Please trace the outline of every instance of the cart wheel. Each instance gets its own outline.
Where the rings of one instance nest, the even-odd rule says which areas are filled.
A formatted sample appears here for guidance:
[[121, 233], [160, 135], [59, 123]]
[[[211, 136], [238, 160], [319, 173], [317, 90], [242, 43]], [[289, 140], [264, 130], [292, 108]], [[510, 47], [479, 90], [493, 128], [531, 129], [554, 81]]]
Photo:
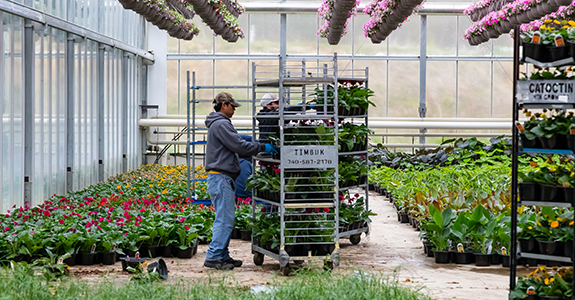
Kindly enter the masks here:
[[291, 268], [290, 268], [289, 264], [284, 267], [280, 267], [280, 273], [284, 276], [289, 276], [290, 272], [291, 272]]
[[334, 262], [330, 260], [326, 260], [325, 262], [324, 260], [324, 270], [328, 271], [332, 271], [334, 268]]
[[294, 260], [294, 263], [298, 265], [301, 265], [306, 261], [302, 260]]
[[263, 264], [264, 260], [264, 255], [260, 253], [255, 253], [253, 259], [255, 265], [260, 266]]
[[350, 239], [350, 241], [353, 245], [357, 245], [361, 240], [361, 234], [362, 233], [350, 236], [349, 241]]

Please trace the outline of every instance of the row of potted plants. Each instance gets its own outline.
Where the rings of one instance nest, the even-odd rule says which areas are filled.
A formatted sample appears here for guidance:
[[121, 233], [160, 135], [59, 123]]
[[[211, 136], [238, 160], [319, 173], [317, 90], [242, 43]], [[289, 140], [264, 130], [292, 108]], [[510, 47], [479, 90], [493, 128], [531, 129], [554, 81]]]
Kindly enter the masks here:
[[523, 41], [523, 59], [530, 58], [538, 62], [553, 62], [562, 60], [571, 57], [575, 57], [575, 21], [561, 20], [563, 21], [547, 19], [538, 27], [534, 27], [530, 30], [522, 31], [520, 35]]
[[324, 0], [318, 10], [317, 15], [326, 22], [320, 27], [317, 33], [319, 37], [327, 38], [330, 45], [337, 45], [343, 36], [345, 36], [348, 32], [348, 28], [349, 18], [353, 15], [355, 16], [357, 12], [357, 6], [360, 4], [361, 0]]
[[573, 288], [572, 284], [573, 276], [573, 267], [566, 267], [562, 268], [556, 267], [549, 268], [542, 266], [537, 268], [532, 272], [524, 276], [518, 278], [516, 286], [514, 290], [510, 292], [510, 299], [525, 299], [530, 300], [543, 299], [567, 299], [571, 298]]
[[[223, 39], [229, 42], [236, 42], [239, 38], [243, 38], [244, 34], [237, 21], [236, 13], [239, 14], [243, 9], [237, 2], [231, 3], [230, 1], [218, 0], [188, 0], [192, 5], [196, 14], [200, 16], [205, 23], [213, 30], [216, 35], [221, 35]], [[227, 9], [233, 5], [234, 14]]]
[[570, 158], [560, 157], [556, 155], [545, 160], [541, 158], [534, 158], [529, 165], [521, 168], [518, 174], [521, 180], [519, 187], [519, 196], [521, 201], [565, 202], [573, 202], [574, 198], [573, 191], [573, 184], [575, 167]]
[[193, 15], [188, 4], [182, 3], [177, 0], [119, 0], [119, 1], [125, 9], [130, 9], [143, 16], [147, 20], [159, 28], [167, 31], [170, 36], [180, 39], [189, 40], [198, 35], [199, 31], [194, 24], [187, 19], [193, 17]]
[[370, 17], [370, 20], [365, 23], [363, 27], [365, 37], [369, 37], [373, 43], [380, 43], [388, 37], [396, 28], [400, 27], [413, 12], [419, 10], [424, 1], [422, 0], [372, 0], [364, 9], [364, 13]]
[[465, 32], [463, 37], [472, 45], [477, 45], [487, 41], [491, 38], [496, 38], [503, 34], [508, 33], [517, 26], [542, 18], [549, 14], [558, 10], [562, 6], [571, 4], [571, 0], [549, 1], [530, 0], [526, 1], [518, 0], [513, 2], [505, 4], [500, 10], [490, 12], [479, 20], [472, 24]]
[[37, 207], [14, 207], [7, 213], [0, 217], [0, 260], [30, 260], [40, 257], [45, 257], [50, 253], [57, 255], [70, 254], [67, 264], [87, 264], [94, 263], [94, 258], [101, 258], [103, 263], [109, 264], [116, 261], [115, 254], [132, 255], [138, 250], [142, 256], [175, 255], [182, 257], [191, 257], [198, 239], [209, 240], [211, 235], [211, 223], [215, 217], [213, 208], [202, 205], [193, 205], [192, 200], [184, 198], [185, 186], [182, 182], [186, 172], [186, 166], [164, 167], [151, 165], [113, 178], [108, 182], [97, 184], [80, 191], [70, 193], [64, 196], [54, 196]]
[[[524, 113], [529, 119], [519, 126], [521, 143], [523, 148], [569, 149], [575, 149], [575, 140], [574, 136], [571, 132], [571, 128], [575, 128], [575, 118], [573, 112], [566, 113], [565, 111], [557, 110], [549, 110], [544, 109], [541, 113], [534, 113], [528, 110], [524, 110]], [[545, 76], [545, 72], [542, 72], [543, 76]]]

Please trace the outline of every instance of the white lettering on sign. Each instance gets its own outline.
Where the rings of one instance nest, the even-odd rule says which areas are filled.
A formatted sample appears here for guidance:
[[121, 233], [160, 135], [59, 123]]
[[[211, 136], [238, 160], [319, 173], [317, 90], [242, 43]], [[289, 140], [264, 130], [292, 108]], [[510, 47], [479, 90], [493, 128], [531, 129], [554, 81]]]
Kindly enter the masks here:
[[282, 167], [289, 169], [300, 168], [335, 168], [337, 165], [337, 146], [284, 146], [282, 149], [281, 161]]

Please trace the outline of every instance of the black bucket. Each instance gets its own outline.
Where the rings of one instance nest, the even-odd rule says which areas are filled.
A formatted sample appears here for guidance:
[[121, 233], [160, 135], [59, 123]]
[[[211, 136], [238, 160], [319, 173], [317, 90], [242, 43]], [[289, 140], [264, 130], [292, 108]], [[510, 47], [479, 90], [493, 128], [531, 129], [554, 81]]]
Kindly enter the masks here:
[[127, 260], [127, 257], [121, 257], [120, 259], [122, 263], [122, 269], [123, 271], [127, 271], [127, 267], [137, 268], [140, 263], [145, 262], [148, 260], [141, 258], [136, 259], [135, 257], [129, 257], [129, 260]]
[[168, 279], [168, 269], [165, 261], [161, 258], [157, 260], [157, 261], [149, 263], [147, 269], [148, 273], [157, 272], [158, 272], [163, 281]]

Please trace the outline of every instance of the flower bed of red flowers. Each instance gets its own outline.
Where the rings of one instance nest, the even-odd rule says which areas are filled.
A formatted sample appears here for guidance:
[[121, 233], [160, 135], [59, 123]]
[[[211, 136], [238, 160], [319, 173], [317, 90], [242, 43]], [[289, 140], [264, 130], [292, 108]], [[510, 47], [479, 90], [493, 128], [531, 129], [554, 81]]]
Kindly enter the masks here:
[[164, 166], [150, 165], [111, 179], [106, 183], [97, 184], [78, 192], [73, 192], [63, 196], [54, 196], [38, 206], [13, 207], [10, 211], [0, 217], [0, 260], [30, 260], [38, 257], [47, 256], [49, 252], [59, 255], [70, 253], [73, 257], [67, 260], [67, 264], [73, 264], [77, 261], [86, 264], [99, 262], [98, 257], [108, 253], [131, 254], [139, 250], [143, 256], [164, 256], [172, 254], [190, 258], [198, 239], [208, 241], [211, 237], [211, 227], [215, 215], [213, 207], [202, 205], [194, 205], [192, 200], [185, 198], [185, 183], [186, 166]]

